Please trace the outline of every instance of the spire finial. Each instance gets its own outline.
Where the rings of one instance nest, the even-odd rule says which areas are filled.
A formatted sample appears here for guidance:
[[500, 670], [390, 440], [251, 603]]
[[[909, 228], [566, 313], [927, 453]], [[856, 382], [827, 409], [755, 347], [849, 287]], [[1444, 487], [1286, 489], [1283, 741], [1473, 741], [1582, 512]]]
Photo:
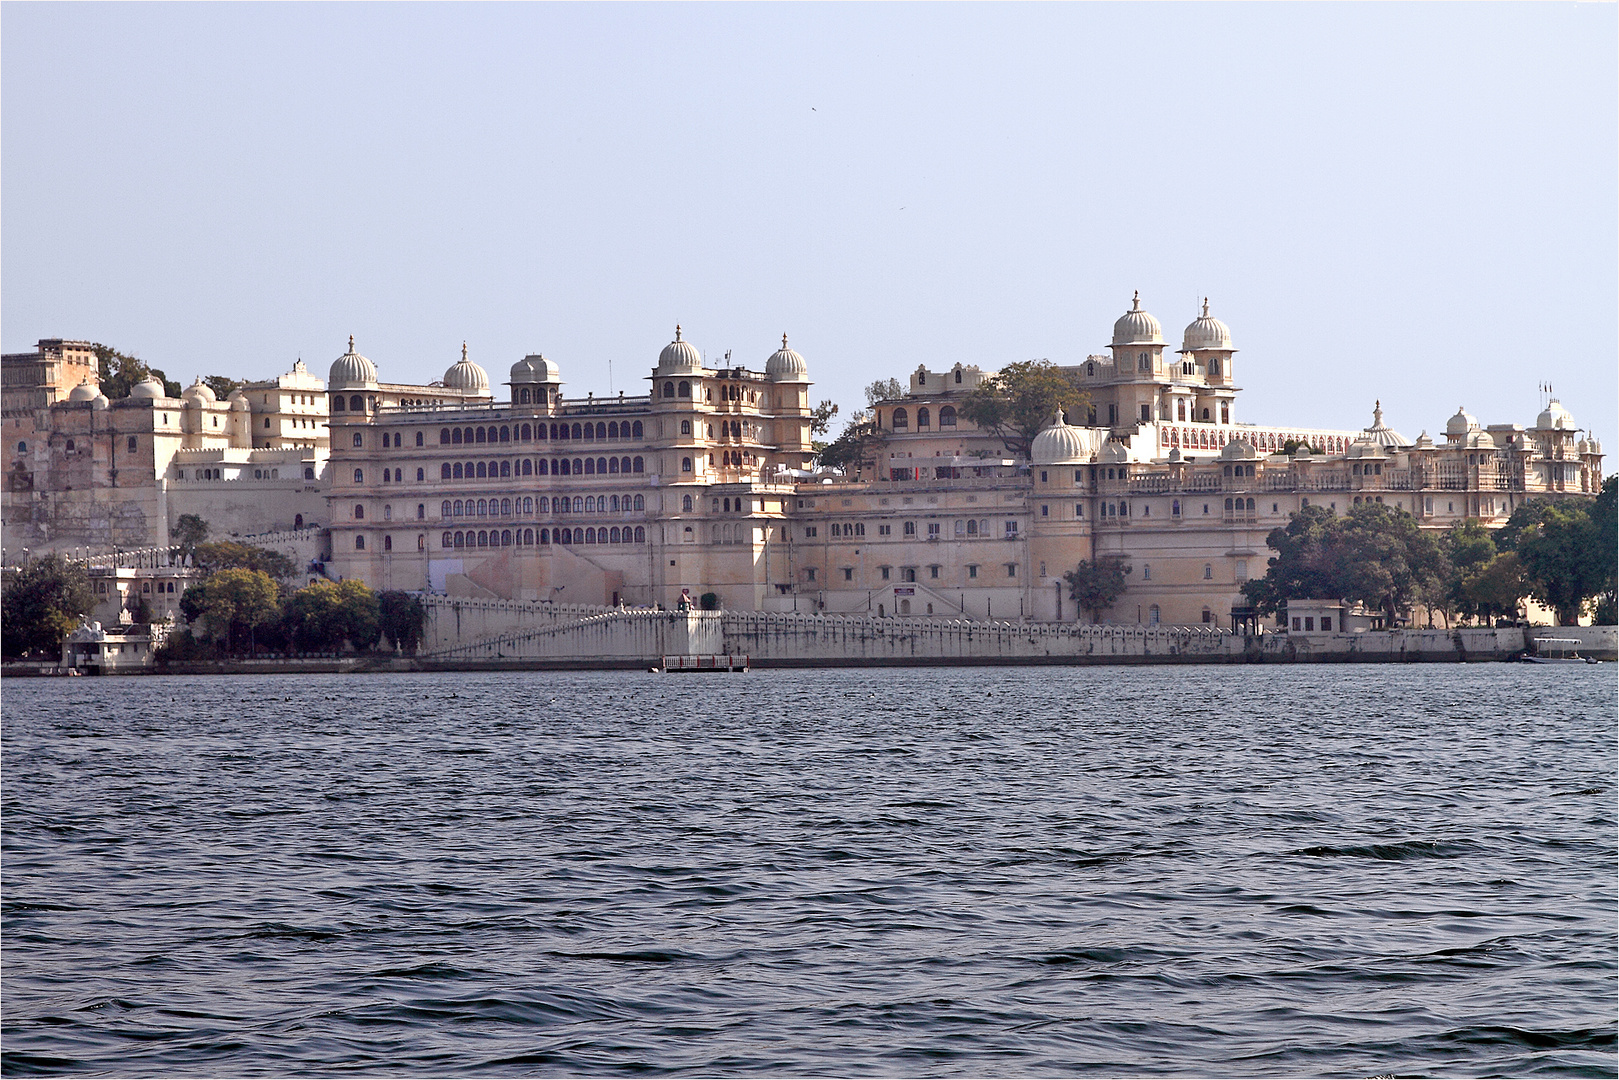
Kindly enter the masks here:
[[354, 336], [350, 333], [348, 340], [348, 351], [350, 354], [354, 353]]
[[1140, 310], [1139, 289], [1134, 292], [1132, 311], [1136, 311]]
[[682, 329], [680, 324], [677, 324], [676, 329], [675, 337], [675, 341], [678, 342], [681, 340]]
[[463, 341], [461, 358], [462, 362], [466, 362], [468, 357], [468, 349], [466, 341]]
[[782, 346], [783, 350], [786, 350], [788, 346], [788, 335], [784, 332], [782, 339]]
[[1206, 296], [1203, 300], [1202, 309], [1202, 317], [1209, 317], [1209, 300]]
[[1374, 402], [1374, 426], [1382, 426], [1383, 412], [1381, 408], [1380, 398]]

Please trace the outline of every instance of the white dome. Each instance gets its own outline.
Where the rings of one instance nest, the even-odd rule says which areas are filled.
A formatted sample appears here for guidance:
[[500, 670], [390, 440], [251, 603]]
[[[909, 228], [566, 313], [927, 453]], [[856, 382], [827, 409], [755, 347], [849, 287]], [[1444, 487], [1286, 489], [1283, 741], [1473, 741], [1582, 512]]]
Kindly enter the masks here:
[[328, 381], [328, 389], [337, 390], [375, 386], [377, 382], [377, 369], [374, 363], [354, 350], [354, 338], [350, 335], [348, 352], [336, 360], [330, 367]]
[[1491, 434], [1485, 431], [1475, 431], [1470, 433], [1465, 443], [1468, 448], [1489, 450], [1497, 448], [1497, 443]]
[[199, 378], [182, 393], [182, 399], [188, 403], [199, 402], [204, 405], [217, 403], [217, 395]]
[[1036, 434], [1031, 444], [1031, 461], [1037, 465], [1058, 465], [1090, 462], [1093, 452], [1088, 431], [1068, 424], [1064, 413], [1059, 409], [1049, 425]]
[[1114, 327], [1112, 345], [1117, 346], [1150, 344], [1163, 345], [1161, 326], [1156, 318], [1141, 309], [1138, 291], [1134, 296], [1132, 309], [1117, 320]]
[[86, 402], [93, 401], [100, 393], [98, 386], [87, 380], [74, 387], [67, 398], [69, 402]]
[[1187, 326], [1184, 332], [1181, 352], [1186, 353], [1205, 349], [1235, 351], [1229, 330], [1224, 323], [1209, 315], [1209, 301], [1205, 298], [1200, 316]]
[[1537, 419], [1536, 428], [1544, 430], [1576, 430], [1576, 426], [1573, 416], [1563, 407], [1558, 399], [1553, 398], [1546, 409], [1540, 413]]
[[104, 394], [98, 391], [91, 401], [91, 406], [93, 410], [106, 410], [110, 405], [110, 401]]
[[782, 336], [782, 347], [768, 358], [766, 365], [766, 375], [769, 380], [779, 382], [807, 382], [807, 364], [802, 356], [788, 347], [787, 334]]
[[1260, 456], [1255, 447], [1245, 440], [1234, 438], [1223, 447], [1219, 455], [1222, 460], [1251, 460], [1256, 459]]
[[1464, 435], [1469, 432], [1479, 430], [1480, 425], [1476, 418], [1466, 413], [1464, 408], [1459, 406], [1458, 411], [1446, 424], [1446, 435]]
[[134, 399], [156, 399], [164, 396], [165, 387], [162, 383], [154, 378], [149, 378], [135, 384], [130, 391], [130, 397]]
[[511, 367], [510, 380], [511, 384], [548, 383], [557, 383], [561, 381], [559, 366], [537, 353], [528, 355]]
[[1109, 441], [1101, 450], [1098, 456], [1098, 460], [1107, 464], [1126, 463], [1129, 459], [1128, 451], [1122, 443], [1115, 441]]
[[681, 327], [677, 324], [675, 337], [673, 341], [664, 347], [660, 353], [658, 365], [659, 369], [674, 372], [695, 372], [701, 370], [702, 360], [700, 351], [688, 341], [683, 341], [681, 335]]
[[1374, 403], [1374, 424], [1364, 430], [1364, 434], [1355, 441], [1368, 442], [1381, 446], [1398, 448], [1410, 445], [1410, 441], [1384, 423], [1380, 400]]
[[478, 365], [467, 358], [467, 346], [464, 341], [461, 359], [447, 370], [443, 379], [444, 387], [474, 392], [487, 392], [489, 385], [487, 373]]
[[231, 411], [247, 412], [251, 411], [251, 406], [247, 398], [239, 391], [231, 395], [228, 401]]

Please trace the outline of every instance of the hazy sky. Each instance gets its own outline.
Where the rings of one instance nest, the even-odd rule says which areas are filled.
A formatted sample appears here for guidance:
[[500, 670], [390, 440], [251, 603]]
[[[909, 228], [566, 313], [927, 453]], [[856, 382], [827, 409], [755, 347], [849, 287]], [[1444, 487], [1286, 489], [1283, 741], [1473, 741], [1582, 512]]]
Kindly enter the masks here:
[[0, 10], [0, 327], [7, 352], [49, 335], [93, 339], [132, 351], [186, 383], [197, 373], [266, 378], [302, 356], [321, 377], [352, 334], [388, 380], [430, 381], [457, 359], [463, 339], [498, 384], [521, 355], [538, 350], [560, 363], [569, 394], [637, 392], [678, 320], [705, 354], [761, 368], [785, 330], [809, 364], [817, 395], [854, 407], [866, 382], [929, 367], [1045, 358], [1071, 363], [1103, 348], [1135, 289], [1175, 344], [1205, 294], [1236, 339], [1240, 420], [1360, 428], [1379, 396], [1396, 430], [1437, 434], [1460, 403], [1485, 422], [1533, 423], [1542, 380], [1616, 454], [1619, 263], [1619, 8], [1612, 4], [853, 4], [323, 5], [5, 4]]

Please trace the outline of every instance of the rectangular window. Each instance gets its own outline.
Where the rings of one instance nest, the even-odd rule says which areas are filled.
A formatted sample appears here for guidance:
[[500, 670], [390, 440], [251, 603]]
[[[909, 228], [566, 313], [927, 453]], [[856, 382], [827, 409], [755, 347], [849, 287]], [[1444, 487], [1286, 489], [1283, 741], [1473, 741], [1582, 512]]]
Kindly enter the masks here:
[[129, 436], [127, 440], [127, 448], [128, 452], [133, 453], [137, 452], [138, 443], [136, 436]]
[[805, 534], [806, 538], [813, 538], [817, 536], [817, 527], [813, 526], [807, 526], [805, 529]]
[[890, 580], [891, 572], [891, 568], [887, 566], [880, 567], [880, 574], [881, 580]]
[[929, 523], [927, 529], [927, 535], [930, 540], [935, 540], [939, 539], [940, 533], [940, 525], [937, 523]]
[[1049, 516], [1049, 509], [1048, 505], [1042, 504], [1040, 510], [1041, 517], [1045, 517]]
[[1248, 580], [1247, 560], [1243, 559], [1239, 559], [1236, 563], [1236, 581], [1240, 583]]
[[1326, 615], [1321, 618], [1321, 629], [1323, 632], [1332, 630], [1332, 619]]
[[978, 576], [978, 571], [979, 567], [976, 565], [969, 565], [967, 568], [969, 579], [976, 579]]
[[883, 536], [887, 536], [891, 535], [891, 525], [878, 525], [878, 535]]
[[1076, 502], [1075, 507], [1075, 518], [1084, 519], [1084, 505]]
[[1005, 531], [1004, 535], [1008, 538], [1016, 538], [1018, 534], [1018, 522], [1014, 520], [1005, 522]]
[[852, 581], [853, 573], [853, 568], [842, 568], [844, 581]]
[[1305, 631], [1314, 631], [1314, 617], [1305, 617]]
[[1300, 617], [1293, 617], [1291, 621], [1292, 624], [1291, 629], [1294, 631], [1300, 631], [1302, 628], [1301, 623], [1302, 621]]
[[813, 582], [816, 580], [816, 568], [806, 568], [806, 576], [808, 581]]
[[1007, 564], [1007, 578], [1015, 578], [1017, 575], [1017, 563]]
[[938, 579], [940, 575], [941, 566], [933, 565], [929, 567], [931, 579]]

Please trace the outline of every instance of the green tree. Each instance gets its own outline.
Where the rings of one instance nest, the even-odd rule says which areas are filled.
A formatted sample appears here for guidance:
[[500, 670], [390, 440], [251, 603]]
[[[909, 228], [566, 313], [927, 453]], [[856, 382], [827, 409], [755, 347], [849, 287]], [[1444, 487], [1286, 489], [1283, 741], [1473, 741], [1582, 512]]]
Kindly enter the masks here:
[[890, 378], [885, 380], [877, 380], [867, 385], [864, 389], [864, 394], [868, 408], [873, 407], [880, 402], [900, 399], [906, 395], [907, 389], [905, 385], [898, 380]]
[[1125, 579], [1134, 569], [1126, 564], [1122, 556], [1104, 556], [1094, 561], [1082, 560], [1075, 570], [1062, 575], [1069, 585], [1069, 598], [1076, 601], [1082, 609], [1089, 613], [1093, 622], [1100, 621], [1101, 612], [1112, 606], [1127, 588]]
[[233, 652], [242, 634], [251, 635], [259, 627], [269, 624], [282, 615], [277, 583], [263, 571], [243, 568], [231, 568], [217, 571], [185, 591], [181, 598], [180, 609], [188, 622], [204, 621], [213, 637], [224, 637], [226, 652]]
[[1286, 527], [1271, 531], [1266, 543], [1278, 554], [1270, 560], [1265, 577], [1244, 583], [1243, 593], [1262, 614], [1283, 613], [1289, 599], [1319, 598], [1357, 601], [1384, 611], [1392, 623], [1418, 602], [1443, 603], [1450, 565], [1436, 538], [1422, 531], [1412, 516], [1379, 503], [1363, 503], [1341, 518], [1316, 505], [1292, 515]]
[[305, 651], [337, 651], [345, 641], [360, 650], [372, 647], [378, 640], [381, 630], [381, 609], [377, 594], [361, 581], [348, 580], [340, 583], [325, 581], [316, 582], [291, 594], [286, 603], [285, 626], [293, 641]]
[[1614, 625], [1619, 619], [1619, 476], [1608, 476], [1590, 509], [1596, 537], [1591, 558], [1603, 568], [1604, 587], [1599, 594], [1595, 612], [1595, 621], [1601, 625]]
[[54, 554], [31, 560], [4, 578], [4, 594], [0, 601], [0, 651], [7, 656], [19, 656], [38, 651], [59, 652], [63, 637], [74, 630], [96, 605], [96, 598], [84, 567]]
[[1612, 562], [1599, 549], [1599, 529], [1592, 517], [1590, 503], [1563, 500], [1544, 506], [1534, 527], [1523, 530], [1516, 538], [1516, 548], [1531, 595], [1542, 604], [1554, 610], [1560, 625], [1575, 625], [1586, 602], [1604, 592], [1612, 579]]
[[[811, 430], [812, 438], [828, 434], [832, 420], [838, 415], [839, 407], [829, 399], [820, 402], [811, 412]], [[813, 442], [814, 447], [819, 450], [823, 444], [819, 442]]]
[[1033, 439], [1053, 418], [1059, 407], [1071, 417], [1082, 414], [1090, 399], [1080, 382], [1078, 373], [1064, 370], [1046, 360], [1011, 363], [973, 389], [958, 408], [960, 414], [981, 429], [998, 437], [1014, 455], [1028, 459]]
[[133, 385], [152, 377], [163, 383], [165, 396], [178, 398], [182, 391], [180, 384], [168, 379], [163, 371], [149, 366], [132, 354], [127, 354], [109, 346], [97, 343], [92, 346], [97, 358], [98, 373], [101, 392], [110, 399], [128, 398]]
[[1518, 552], [1503, 552], [1496, 555], [1488, 562], [1471, 570], [1461, 581], [1460, 593], [1465, 606], [1460, 610], [1489, 622], [1499, 618], [1515, 618], [1520, 614], [1521, 598], [1530, 593]]
[[417, 596], [398, 590], [388, 590], [378, 594], [380, 633], [402, 651], [413, 654], [424, 637], [427, 616], [425, 607]]
[[857, 474], [868, 466], [875, 468], [879, 451], [886, 441], [886, 435], [865, 411], [854, 413], [838, 438], [827, 444], [818, 452], [817, 461], [822, 466], [841, 469]]
[[243, 385], [242, 382], [225, 376], [217, 375], [211, 375], [202, 378], [202, 382], [214, 393], [219, 400], [223, 401]]
[[297, 575], [298, 565], [289, 557], [277, 551], [233, 541], [195, 543], [191, 551], [194, 565], [211, 574], [225, 569], [242, 568], [260, 571], [284, 585]]
[[178, 517], [173, 535], [173, 539], [186, 555], [192, 555], [196, 546], [205, 542], [209, 533], [209, 527], [206, 521], [197, 514], [183, 514]]

